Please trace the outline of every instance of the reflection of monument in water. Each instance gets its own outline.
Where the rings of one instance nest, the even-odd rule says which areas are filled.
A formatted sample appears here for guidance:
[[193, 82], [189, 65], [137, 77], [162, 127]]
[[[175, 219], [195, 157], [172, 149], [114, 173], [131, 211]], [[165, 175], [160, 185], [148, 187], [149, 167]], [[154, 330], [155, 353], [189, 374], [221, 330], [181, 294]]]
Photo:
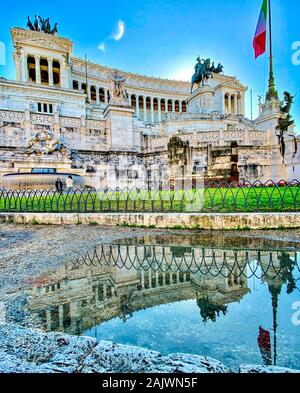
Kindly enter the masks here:
[[[258, 251], [237, 249], [159, 245], [122, 245], [104, 245], [86, 257], [64, 265], [49, 275], [38, 277], [24, 290], [28, 295], [28, 307], [38, 325], [47, 331], [58, 330], [73, 334], [78, 334], [105, 321], [119, 316], [125, 320], [131, 316], [133, 312], [162, 304], [172, 303], [185, 300], [196, 299], [203, 321], [216, 320], [217, 316], [226, 313], [228, 304], [240, 301], [249, 291], [247, 281], [251, 263], [258, 260]], [[282, 252], [259, 251], [261, 268], [272, 276], [272, 271], [266, 265], [270, 260], [279, 261]], [[290, 259], [295, 254], [290, 254]], [[274, 268], [276, 273], [276, 262]]]
[[279, 297], [285, 284], [287, 286], [286, 290], [288, 294], [292, 293], [296, 287], [296, 281], [293, 275], [293, 272], [297, 264], [297, 254], [294, 254], [294, 258], [288, 252], [281, 252], [274, 261], [271, 253], [271, 265], [265, 258], [260, 256], [259, 262], [266, 272], [262, 280], [267, 283], [269, 292], [271, 296], [271, 300], [273, 319], [273, 351], [272, 349], [271, 336], [269, 332], [260, 327], [259, 331], [258, 342], [264, 364], [268, 366], [271, 365], [277, 366], [277, 334], [278, 324], [277, 317]]

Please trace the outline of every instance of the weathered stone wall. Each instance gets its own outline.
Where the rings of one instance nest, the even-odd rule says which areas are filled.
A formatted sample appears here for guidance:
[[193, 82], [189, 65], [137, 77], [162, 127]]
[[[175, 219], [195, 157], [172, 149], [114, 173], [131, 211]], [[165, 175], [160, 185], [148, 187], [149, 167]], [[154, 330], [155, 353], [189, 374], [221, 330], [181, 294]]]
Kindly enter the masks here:
[[59, 225], [64, 224], [97, 224], [105, 226], [124, 225], [165, 228], [208, 229], [216, 230], [221, 229], [227, 230], [244, 229], [265, 229], [288, 228], [300, 228], [300, 213], [210, 213], [212, 214], [200, 213], [84, 213], [80, 214], [74, 213], [0, 213], [0, 222], [12, 222], [20, 224], [28, 224], [34, 223]]

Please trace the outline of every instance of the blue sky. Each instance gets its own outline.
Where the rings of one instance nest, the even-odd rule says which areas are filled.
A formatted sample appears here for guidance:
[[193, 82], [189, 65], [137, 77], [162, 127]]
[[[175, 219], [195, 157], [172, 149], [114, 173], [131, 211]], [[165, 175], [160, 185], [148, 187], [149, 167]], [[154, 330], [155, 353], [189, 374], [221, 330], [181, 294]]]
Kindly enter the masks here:
[[[247, 114], [250, 118], [250, 89], [253, 89], [254, 105], [254, 118], [257, 113], [257, 94], [265, 94], [268, 77], [268, 63], [267, 56], [262, 56], [255, 61], [252, 46], [252, 41], [261, 6], [262, 0], [216, 0], [212, 2], [167, 0], [129, 0], [99, 1], [90, 0], [85, 3], [81, 2], [51, 0], [51, 2], [17, 1], [1, 3], [0, 41], [6, 44], [7, 61], [5, 66], [0, 66], [0, 75], [14, 79], [14, 67], [12, 59], [12, 47], [9, 32], [10, 27], [26, 27], [27, 15], [32, 16], [36, 13], [59, 23], [59, 34], [75, 41], [74, 55], [83, 57], [86, 52], [89, 60], [128, 71], [155, 76], [189, 80], [192, 74], [195, 61], [198, 54], [202, 57], [210, 57], [214, 61], [223, 63], [225, 74], [236, 76], [249, 88], [247, 95]], [[273, 6], [274, 57], [276, 82], [280, 95], [285, 90], [298, 94], [293, 112], [300, 134], [300, 64], [297, 66], [292, 64], [292, 44], [300, 40], [299, 20], [300, 8], [299, 0], [272, 0]]]

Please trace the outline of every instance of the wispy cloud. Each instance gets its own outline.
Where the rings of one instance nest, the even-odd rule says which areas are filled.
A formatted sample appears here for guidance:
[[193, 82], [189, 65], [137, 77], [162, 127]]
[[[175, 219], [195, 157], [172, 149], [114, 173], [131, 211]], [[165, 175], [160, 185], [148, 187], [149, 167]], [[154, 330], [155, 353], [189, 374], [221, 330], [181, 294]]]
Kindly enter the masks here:
[[124, 21], [120, 20], [119, 20], [117, 24], [113, 33], [112, 33], [110, 38], [111, 38], [117, 41], [121, 40], [125, 33], [125, 25]]
[[102, 44], [99, 44], [97, 48], [104, 53], [106, 50], [106, 45], [104, 43], [100, 43]]
[[111, 40], [120, 41], [123, 37], [125, 33], [126, 25], [125, 27], [125, 22], [121, 20], [119, 20], [116, 25], [113, 31], [110, 36], [105, 39], [97, 46], [98, 50], [102, 51], [104, 53], [106, 52], [107, 44], [109, 40]]

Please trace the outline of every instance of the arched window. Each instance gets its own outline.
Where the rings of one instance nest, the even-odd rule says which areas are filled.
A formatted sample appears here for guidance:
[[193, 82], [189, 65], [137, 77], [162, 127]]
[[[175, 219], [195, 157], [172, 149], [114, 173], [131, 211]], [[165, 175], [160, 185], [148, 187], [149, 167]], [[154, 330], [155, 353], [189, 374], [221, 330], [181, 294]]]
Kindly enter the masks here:
[[158, 107], [158, 99], [156, 98], [154, 98], [153, 103], [155, 112], [156, 110], [157, 112], [159, 108]]
[[182, 104], [182, 112], [184, 112], [184, 114], [187, 110], [187, 106], [186, 101], [183, 101]]
[[172, 112], [172, 100], [168, 100], [168, 112]]
[[164, 112], [165, 112], [166, 108], [166, 101], [167, 100], [163, 99], [161, 101], [161, 111]]
[[180, 110], [179, 102], [177, 99], [175, 102], [175, 112], [179, 112]]

